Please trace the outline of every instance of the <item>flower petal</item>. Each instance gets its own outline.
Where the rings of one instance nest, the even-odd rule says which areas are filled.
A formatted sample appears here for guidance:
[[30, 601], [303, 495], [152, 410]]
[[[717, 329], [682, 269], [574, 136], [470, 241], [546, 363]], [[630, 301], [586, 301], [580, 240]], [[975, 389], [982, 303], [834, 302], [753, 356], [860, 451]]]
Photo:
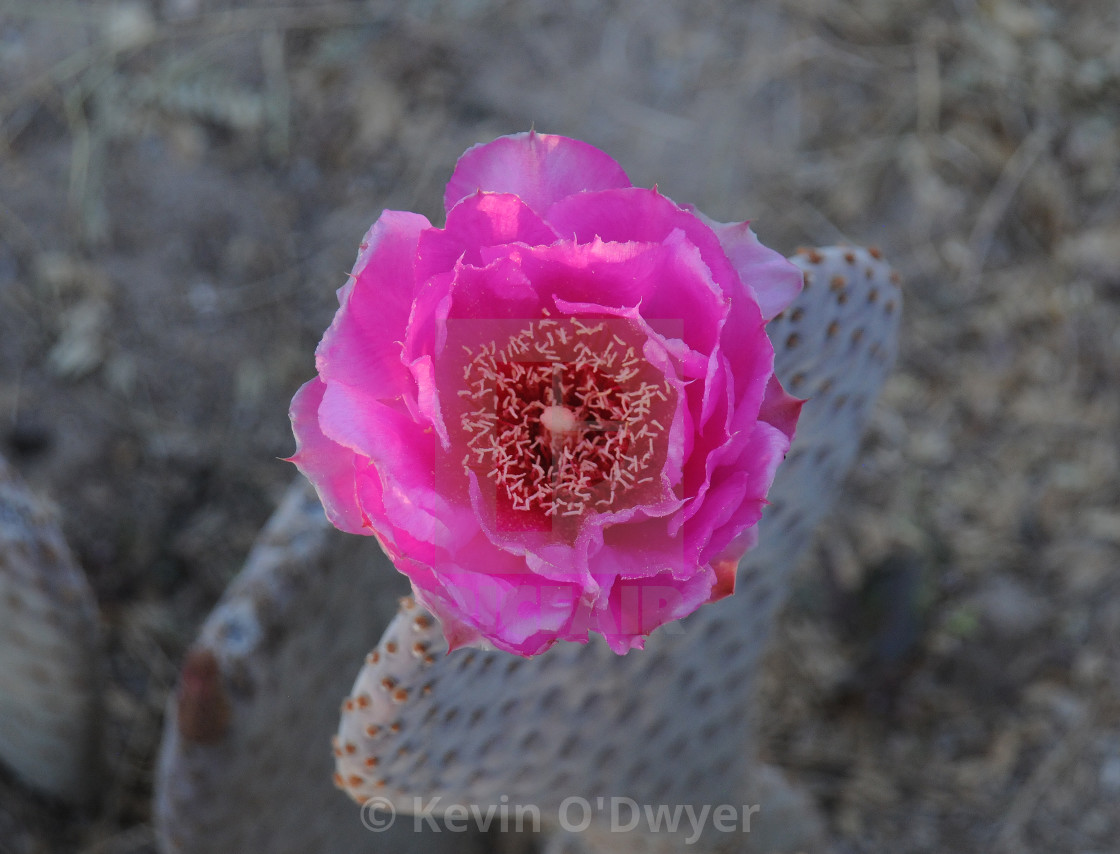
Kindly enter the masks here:
[[697, 250], [680, 232], [669, 236], [664, 243], [619, 243], [596, 240], [585, 244], [566, 240], [542, 247], [509, 247], [508, 252], [540, 295], [575, 303], [594, 303], [627, 307], [640, 306], [642, 315], [679, 328], [678, 337], [692, 349], [706, 354], [714, 348], [727, 307], [725, 300]]
[[414, 265], [419, 234], [430, 225], [426, 218], [417, 214], [386, 210], [377, 220], [366, 235], [349, 281], [338, 292], [340, 307], [316, 351], [316, 367], [325, 382], [338, 381], [361, 387], [374, 397], [394, 398], [409, 387], [409, 372], [401, 361], [401, 346], [414, 297]]
[[516, 195], [480, 191], [462, 199], [449, 211], [444, 229], [429, 229], [420, 235], [416, 276], [422, 281], [433, 275], [450, 270], [459, 262], [476, 266], [483, 266], [481, 251], [484, 247], [498, 246], [511, 243], [548, 244], [558, 239], [558, 234]]
[[537, 655], [560, 639], [568, 639], [575, 607], [583, 598], [578, 584], [545, 578], [529, 570], [522, 558], [494, 546], [480, 535], [428, 571], [405, 570], [412, 581], [418, 600], [435, 613], [447, 629], [448, 643], [454, 646], [486, 644], [521, 655]]
[[[686, 616], [711, 599], [717, 576], [710, 567], [703, 566], [687, 579], [675, 579], [668, 570], [648, 577], [632, 579], [619, 578], [611, 588], [606, 607], [594, 615], [593, 628], [602, 634], [613, 651], [622, 655], [632, 649], [643, 649], [646, 637], [656, 629]], [[675, 630], [667, 627], [665, 631]]]
[[791, 437], [776, 427], [761, 421], [756, 424], [748, 442], [744, 444], [737, 459], [713, 472], [708, 493], [702, 507], [685, 525], [685, 541], [703, 546], [699, 556], [702, 562], [709, 562], [723, 552], [731, 541], [746, 529], [756, 526], [767, 503], [766, 496], [772, 484], [778, 467], [789, 450]]
[[[745, 412], [752, 420], [762, 396], [762, 386], [749, 387], [747, 376], [764, 373], [756, 363], [763, 319], [757, 292], [751, 283], [756, 281], [765, 290], [773, 286], [772, 278], [781, 286], [801, 288], [800, 272], [777, 253], [770, 253], [785, 267], [765, 268], [763, 276], [756, 276], [752, 267], [732, 262], [727, 253], [727, 247], [712, 227], [724, 227], [708, 219], [690, 206], [680, 206], [655, 190], [629, 188], [582, 194], [564, 199], [548, 210], [547, 219], [561, 233], [574, 233], [579, 241], [588, 242], [597, 238], [606, 241], [639, 241], [658, 244], [668, 242], [677, 231], [698, 251], [700, 262], [708, 267], [710, 279], [717, 285], [720, 299], [729, 304], [724, 310], [724, 327], [730, 334], [722, 335], [721, 346], [736, 378], [731, 389], [735, 410]], [[716, 402], [707, 396], [703, 412], [697, 411], [700, 424], [706, 423]], [[772, 258], [758, 254], [768, 265]], [[775, 275], [785, 272], [785, 279]], [[768, 254], [772, 250], [758, 247]]]
[[325, 435], [336, 442], [355, 451], [374, 466], [382, 489], [377, 493], [378, 508], [362, 506], [372, 517], [372, 525], [379, 530], [389, 527], [404, 532], [415, 541], [432, 544], [451, 551], [477, 532], [478, 526], [468, 509], [456, 507], [435, 489], [437, 439], [434, 433], [425, 431], [404, 413], [364, 395], [360, 390], [337, 383], [327, 386], [319, 411], [319, 420]]
[[318, 377], [304, 384], [297, 392], [292, 401], [289, 413], [297, 446], [296, 452], [288, 458], [314, 486], [328, 518], [334, 526], [349, 533], [369, 535], [373, 532], [364, 522], [358, 503], [354, 469], [354, 452], [325, 437], [319, 425], [318, 412], [326, 387]]
[[788, 306], [801, 292], [804, 282], [803, 277], [799, 269], [779, 253], [765, 246], [760, 242], [747, 221], [736, 223], [719, 223], [696, 211], [697, 215], [710, 226], [718, 238], [728, 258], [738, 271], [743, 282], [754, 292], [765, 321], [769, 321]]
[[581, 191], [630, 186], [629, 178], [615, 160], [589, 144], [561, 136], [541, 134], [532, 131], [498, 139], [469, 149], [459, 160], [445, 191], [445, 209], [449, 212], [462, 199], [479, 190], [515, 194], [540, 215], [559, 199]]

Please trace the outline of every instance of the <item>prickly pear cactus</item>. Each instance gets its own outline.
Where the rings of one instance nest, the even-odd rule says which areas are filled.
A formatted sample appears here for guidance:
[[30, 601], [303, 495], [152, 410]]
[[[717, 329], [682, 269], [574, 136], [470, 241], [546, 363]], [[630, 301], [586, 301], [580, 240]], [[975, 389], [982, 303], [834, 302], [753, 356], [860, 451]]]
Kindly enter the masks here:
[[409, 600], [365, 664], [345, 705], [336, 746], [338, 784], [360, 802], [378, 796], [407, 811], [419, 795], [442, 798], [439, 808], [454, 804], [499, 804], [503, 794], [512, 802], [539, 805], [545, 815], [558, 816], [563, 799], [576, 795], [592, 803], [604, 791], [647, 804], [717, 804], [727, 802], [729, 792], [747, 794], [751, 776], [749, 715], [758, 661], [795, 566], [814, 526], [828, 509], [856, 451], [866, 418], [893, 359], [899, 294], [888, 266], [872, 253], [845, 247], [806, 251], [794, 259], [805, 273], [805, 293], [768, 327], [778, 353], [778, 374], [789, 389], [808, 398], [789, 458], [779, 472], [760, 531], [760, 541], [740, 569], [735, 595], [698, 611], [675, 632], [670, 626], [652, 635], [644, 653], [617, 657], [604, 644], [563, 645], [529, 661], [496, 653], [465, 650], [449, 655], [435, 620]]
[[10, 466], [0, 457], [0, 758], [27, 784], [60, 799], [78, 803], [92, 800], [100, 746], [99, 693], [101, 678], [100, 638], [96, 603], [84, 575], [71, 554], [54, 517], [17, 478]]
[[[746, 804], [764, 788], [774, 794], [773, 772], [754, 763], [751, 719], [758, 662], [795, 567], [817, 522], [828, 510], [853, 459], [868, 415], [894, 358], [901, 297], [894, 274], [875, 251], [836, 247], [800, 252], [793, 260], [805, 273], [805, 289], [797, 301], [767, 327], [776, 348], [778, 377], [793, 394], [808, 398], [789, 457], [781, 469], [760, 528], [760, 542], [741, 565], [735, 594], [651, 635], [645, 651], [617, 657], [602, 643], [560, 644], [534, 660], [466, 648], [449, 655], [435, 619], [408, 598], [365, 662], [344, 703], [334, 746], [336, 784], [357, 801], [437, 816], [452, 804], [536, 806], [545, 824], [556, 824], [566, 798], [581, 798], [594, 809], [603, 793], [647, 804]], [[276, 777], [258, 766], [276, 743], [310, 731], [324, 667], [341, 668], [363, 632], [346, 621], [365, 619], [353, 603], [375, 592], [359, 590], [356, 573], [331, 605], [319, 591], [306, 602], [331, 629], [325, 630], [291, 609], [290, 639], [315, 648], [321, 663], [313, 672], [259, 644], [255, 670], [306, 700], [306, 721], [289, 720], [283, 729], [253, 728], [260, 745], [243, 749], [246, 772], [233, 784], [173, 756], [185, 747], [172, 722], [161, 775], [160, 809], [167, 839], [191, 834], [185, 828], [200, 818], [184, 811], [182, 774], [189, 766], [210, 785], [231, 786], [241, 799], [266, 787]], [[323, 802], [312, 781], [289, 780], [279, 809], [309, 815]], [[609, 851], [684, 841], [644, 836], [640, 828], [623, 838], [611, 833], [600, 838]], [[595, 847], [607, 816], [602, 813], [579, 839], [559, 843]], [[258, 837], [256, 851], [289, 850], [275, 834]], [[243, 715], [263, 714], [262, 700], [249, 698]], [[340, 576], [321, 578], [321, 585], [342, 584]], [[193, 851], [205, 848], [179, 845], [166, 850]], [[226, 667], [222, 681], [232, 681], [235, 669]], [[702, 841], [713, 846], [726, 841], [710, 836]], [[317, 850], [344, 850], [324, 842]], [[203, 638], [216, 631], [213, 617]], [[270, 824], [255, 812], [257, 826]]]

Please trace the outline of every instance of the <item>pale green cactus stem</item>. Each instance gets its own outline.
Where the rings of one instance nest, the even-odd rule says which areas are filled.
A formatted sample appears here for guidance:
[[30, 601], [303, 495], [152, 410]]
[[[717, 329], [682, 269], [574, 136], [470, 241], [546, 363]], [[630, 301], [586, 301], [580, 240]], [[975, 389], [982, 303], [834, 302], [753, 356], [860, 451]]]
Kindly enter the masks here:
[[[467, 648], [449, 655], [435, 619], [407, 597], [346, 697], [335, 741], [336, 783], [363, 804], [375, 798], [401, 812], [437, 816], [453, 805], [535, 806], [556, 850], [650, 850], [681, 845], [682, 836], [610, 833], [608, 809], [583, 834], [565, 836], [559, 820], [565, 798], [626, 797], [639, 804], [771, 804], [759, 811], [749, 841], [754, 848], [814, 842], [820, 831], [809, 806], [754, 760], [753, 700], [759, 659], [812, 530], [831, 505], [856, 452], [873, 404], [894, 359], [901, 296], [895, 275], [874, 251], [836, 247], [804, 251], [792, 259], [805, 273], [806, 288], [796, 302], [769, 325], [779, 378], [793, 394], [808, 398], [789, 457], [781, 468], [760, 528], [760, 542], [740, 566], [736, 594], [652, 635], [645, 651], [617, 657], [603, 643], [561, 644], [533, 660]], [[328, 807], [338, 828], [324, 829], [316, 816], [325, 803], [321, 786], [302, 772], [313, 759], [296, 761], [293, 740], [310, 751], [326, 735], [320, 699], [325, 671], [343, 669], [370, 627], [370, 606], [382, 581], [359, 581], [382, 567], [340, 570], [321, 561], [294, 562], [283, 571], [304, 577], [300, 597], [277, 605], [259, 564], [252, 561], [204, 630], [199, 649], [210, 649], [219, 666], [213, 676], [233, 708], [219, 750], [200, 748], [183, 738], [172, 715], [161, 768], [158, 802], [166, 851], [202, 852], [254, 832], [255, 851], [389, 850], [382, 836], [360, 831], [359, 811]], [[247, 626], [258, 626], [265, 615], [289, 619], [272, 643], [263, 643], [259, 628], [233, 632], [241, 646], [222, 636], [236, 612]], [[316, 833], [265, 831], [277, 810], [289, 817], [295, 810]], [[709, 823], [695, 851], [729, 844]], [[783, 839], [791, 810], [805, 820], [806, 833]], [[253, 690], [233, 696], [247, 673]], [[300, 647], [308, 658], [297, 662], [287, 647]]]
[[0, 760], [28, 785], [57, 798], [74, 803], [88, 803], [96, 796], [96, 774], [100, 758], [102, 661], [99, 622], [95, 599], [82, 571], [69, 551], [54, 514], [21, 483], [13, 469], [0, 457]]

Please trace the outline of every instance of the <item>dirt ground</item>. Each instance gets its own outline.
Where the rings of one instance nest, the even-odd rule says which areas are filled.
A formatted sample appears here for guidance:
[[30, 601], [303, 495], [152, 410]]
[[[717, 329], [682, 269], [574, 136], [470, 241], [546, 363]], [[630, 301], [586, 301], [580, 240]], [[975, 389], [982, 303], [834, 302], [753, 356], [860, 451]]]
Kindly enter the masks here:
[[313, 370], [312, 354], [363, 232], [384, 207], [419, 211], [439, 222], [442, 188], [459, 153], [473, 143], [531, 127], [585, 139], [615, 155], [634, 180], [725, 220], [750, 217], [763, 241], [782, 250], [844, 241], [878, 245], [904, 275], [907, 299], [899, 365], [884, 394], [842, 507], [821, 533], [774, 643], [763, 699], [764, 755], [813, 792], [842, 852], [1120, 852], [1120, 200], [1120, 6], [1110, 0], [1042, 4], [999, 0], [760, 0], [751, 3], [596, 0], [407, 0], [283, 5], [202, 0], [0, 0], [0, 453], [61, 510], [65, 531], [98, 596], [110, 655], [105, 798], [98, 812], [74, 814], [0, 778], [0, 852], [153, 852], [148, 800], [163, 708], [183, 652], [292, 476], [287, 401]]

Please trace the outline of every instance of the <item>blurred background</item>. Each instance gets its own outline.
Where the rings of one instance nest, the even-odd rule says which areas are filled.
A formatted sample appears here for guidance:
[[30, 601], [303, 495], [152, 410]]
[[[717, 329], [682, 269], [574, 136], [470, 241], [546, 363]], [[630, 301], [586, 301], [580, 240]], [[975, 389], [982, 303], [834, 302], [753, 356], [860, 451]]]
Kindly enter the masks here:
[[776, 637], [763, 690], [763, 754], [813, 793], [843, 852], [1113, 852], [1120, 835], [1120, 48], [1120, 6], [1109, 0], [1046, 3], [1011, 0], [644, 0], [384, 0], [282, 4], [217, 0], [0, 0], [0, 453], [61, 510], [65, 532], [98, 595], [110, 655], [105, 802], [95, 813], [75, 813], [27, 793], [0, 771], [0, 852], [152, 852], [149, 796], [164, 704], [184, 651], [293, 475], [287, 401], [313, 370], [313, 354], [364, 231], [384, 207], [418, 211], [441, 223], [442, 189], [460, 152], [474, 143], [530, 128], [582, 138], [615, 156], [634, 180], [724, 220], [749, 218], [764, 242], [790, 255], [800, 245], [875, 244], [904, 276], [906, 297], [900, 362], [883, 396], [842, 507], [821, 533]]

